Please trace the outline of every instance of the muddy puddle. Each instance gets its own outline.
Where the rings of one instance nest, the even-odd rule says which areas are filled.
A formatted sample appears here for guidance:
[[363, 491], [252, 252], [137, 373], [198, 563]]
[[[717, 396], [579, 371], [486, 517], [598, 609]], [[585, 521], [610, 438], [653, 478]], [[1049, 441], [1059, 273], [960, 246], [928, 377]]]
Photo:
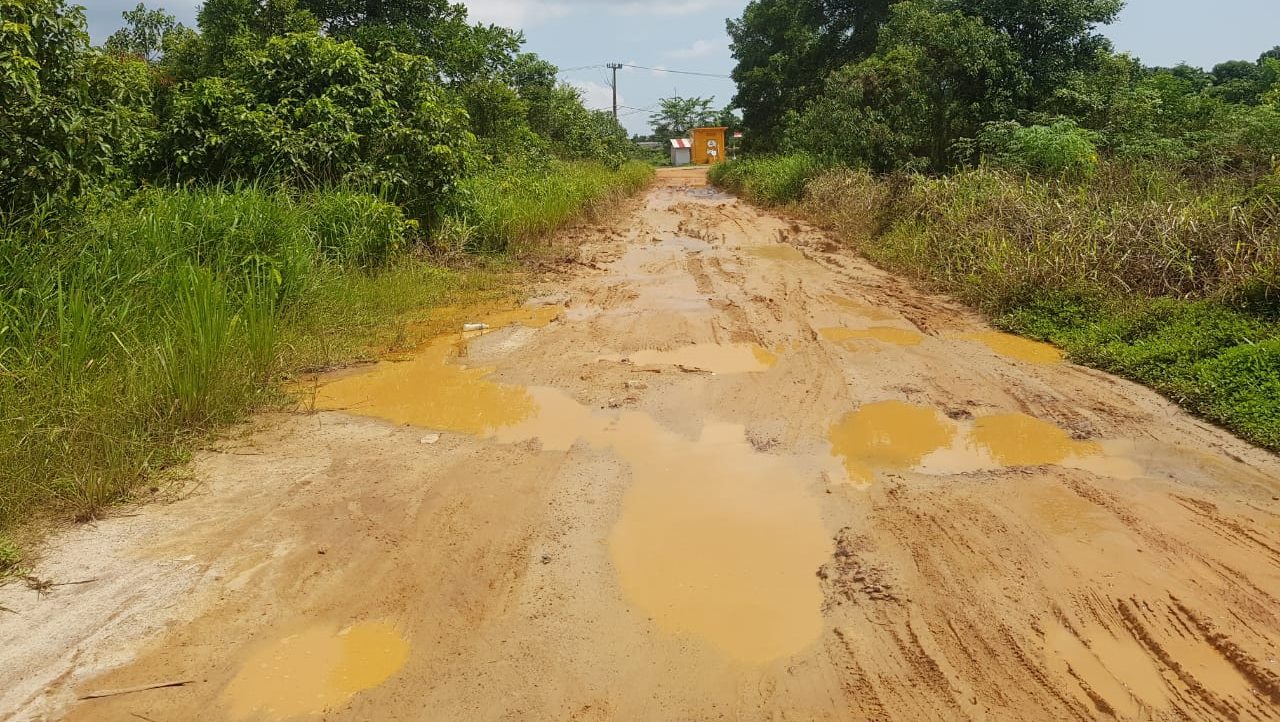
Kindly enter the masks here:
[[965, 423], [954, 421], [933, 408], [896, 401], [886, 401], [866, 405], [847, 415], [829, 429], [828, 438], [835, 456], [840, 458], [850, 481], [861, 486], [873, 482], [878, 471], [912, 471], [929, 475], [944, 476], [980, 471], [1053, 465], [1083, 470], [1109, 478], [1132, 479], [1142, 475], [1143, 469], [1133, 460], [1111, 455], [1102, 443], [1075, 440], [1068, 432], [1050, 423], [1022, 414], [1000, 414], [987, 416]]
[[616, 362], [624, 361], [640, 366], [670, 366], [692, 371], [702, 371], [720, 374], [755, 373], [769, 370], [777, 363], [777, 355], [762, 346], [749, 343], [723, 344], [706, 343], [683, 346], [668, 350], [641, 350], [624, 356], [616, 355], [601, 356], [600, 360]]
[[956, 337], [980, 343], [999, 355], [1016, 360], [1034, 364], [1053, 364], [1061, 362], [1066, 356], [1061, 350], [1051, 345], [1027, 339], [1014, 335], [993, 331], [962, 334]]
[[321, 714], [346, 702], [359, 693], [381, 685], [403, 666], [409, 655], [409, 645], [392, 625], [382, 622], [366, 622], [336, 632], [330, 628], [316, 628], [271, 643], [249, 657], [225, 691], [225, 700], [233, 720], [283, 720]]
[[824, 339], [851, 349], [856, 350], [864, 343], [869, 341], [904, 347], [917, 346], [923, 343], [924, 335], [916, 331], [894, 327], [879, 326], [863, 329], [854, 329], [839, 327], [821, 329], [820, 334]]
[[831, 544], [816, 501], [805, 489], [806, 483], [783, 459], [760, 454], [752, 448], [741, 425], [708, 425], [698, 440], [692, 442], [664, 429], [645, 414], [627, 414], [599, 438], [632, 465], [632, 481], [619, 519], [608, 541], [623, 592], [660, 628], [672, 634], [704, 639], [729, 657], [747, 663], [761, 663], [796, 654], [815, 641], [822, 631], [821, 592], [815, 571], [831, 553]]

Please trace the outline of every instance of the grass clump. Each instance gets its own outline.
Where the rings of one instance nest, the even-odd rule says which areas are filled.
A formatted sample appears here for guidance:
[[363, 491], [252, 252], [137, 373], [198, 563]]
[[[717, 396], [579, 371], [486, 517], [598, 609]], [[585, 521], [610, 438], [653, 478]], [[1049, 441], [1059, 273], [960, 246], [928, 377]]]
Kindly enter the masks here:
[[824, 169], [823, 164], [814, 157], [806, 155], [777, 155], [773, 156], [747, 157], [712, 166], [708, 177], [712, 183], [744, 196], [750, 200], [767, 205], [781, 205], [796, 201], [801, 198], [808, 183]]
[[442, 242], [455, 249], [486, 254], [521, 251], [578, 216], [633, 194], [647, 185], [655, 174], [652, 166], [636, 161], [627, 163], [615, 170], [599, 163], [554, 161], [540, 166], [499, 167], [463, 181], [455, 210], [443, 221]]

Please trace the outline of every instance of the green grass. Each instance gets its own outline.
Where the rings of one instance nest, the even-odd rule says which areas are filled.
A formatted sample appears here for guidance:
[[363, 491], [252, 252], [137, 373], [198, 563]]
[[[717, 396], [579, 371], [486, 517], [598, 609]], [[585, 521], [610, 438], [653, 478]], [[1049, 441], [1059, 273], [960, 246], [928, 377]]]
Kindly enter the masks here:
[[800, 155], [781, 155], [775, 156], [748, 157], [713, 166], [709, 172], [709, 181], [756, 202], [767, 205], [780, 205], [800, 200], [808, 182], [823, 170], [823, 164], [810, 156]]
[[604, 207], [645, 187], [655, 174], [652, 166], [636, 161], [629, 162], [616, 171], [598, 163], [584, 162], [569, 163], [554, 161], [543, 167], [497, 168], [463, 181], [458, 206], [443, 222], [439, 239], [443, 244], [454, 249], [487, 254], [512, 252], [518, 255], [564, 224], [597, 208]]
[[[1280, 183], [1280, 174], [1255, 185], [1225, 177], [1200, 182], [1158, 168], [1106, 165], [1088, 180], [1047, 179], [983, 169], [942, 177], [905, 175], [880, 177], [861, 171], [834, 168], [808, 177], [798, 194], [791, 185], [801, 174], [780, 169], [810, 167], [811, 160], [766, 158], [733, 164], [719, 173], [719, 183], [765, 202], [788, 202], [791, 210], [836, 233], [873, 262], [950, 293], [984, 311], [1005, 329], [1060, 345], [1076, 360], [1148, 384], [1183, 406], [1273, 450], [1280, 450]], [[761, 193], [760, 188], [782, 188], [786, 193]]]
[[251, 186], [205, 189], [151, 189], [124, 200], [103, 200], [61, 220], [35, 215], [0, 228], [0, 577], [19, 568], [21, 539], [35, 538], [32, 522], [95, 518], [112, 504], [146, 496], [158, 474], [182, 461], [212, 433], [256, 410], [288, 403], [281, 381], [411, 345], [414, 336], [457, 322], [467, 306], [511, 298], [519, 281], [519, 265], [508, 251], [527, 250], [561, 225], [646, 186], [653, 170], [637, 162], [615, 171], [588, 164], [554, 164], [542, 173], [514, 172], [471, 179], [469, 199], [445, 221], [468, 231], [468, 247], [492, 253], [453, 260], [447, 268], [410, 246], [418, 228], [399, 208], [370, 194], [339, 190], [305, 193]]

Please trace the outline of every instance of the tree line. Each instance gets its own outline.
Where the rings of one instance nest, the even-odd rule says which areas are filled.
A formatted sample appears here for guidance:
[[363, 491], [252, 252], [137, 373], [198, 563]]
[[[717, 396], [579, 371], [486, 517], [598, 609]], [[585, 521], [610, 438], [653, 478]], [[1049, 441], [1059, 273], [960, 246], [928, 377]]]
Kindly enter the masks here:
[[988, 161], [1068, 173], [1090, 172], [1100, 154], [1129, 161], [1158, 163], [1199, 173], [1266, 173], [1280, 152], [1280, 46], [1255, 59], [1226, 61], [1207, 71], [1189, 66], [1151, 67], [1116, 49], [1097, 29], [1116, 20], [1124, 2], [1117, 0], [753, 0], [740, 18], [728, 21], [738, 92], [733, 104], [742, 109], [747, 142], [756, 151], [800, 152], [878, 171], [909, 169], [937, 172]]

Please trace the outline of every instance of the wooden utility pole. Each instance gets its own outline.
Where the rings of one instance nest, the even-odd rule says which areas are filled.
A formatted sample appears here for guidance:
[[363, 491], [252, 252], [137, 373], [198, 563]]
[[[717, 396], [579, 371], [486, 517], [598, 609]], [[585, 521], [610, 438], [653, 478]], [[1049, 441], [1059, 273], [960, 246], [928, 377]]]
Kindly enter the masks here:
[[622, 64], [614, 63], [610, 63], [606, 66], [612, 70], [612, 81], [611, 85], [613, 93], [613, 115], [616, 123], [619, 117], [618, 110], [617, 75], [618, 70], [624, 66]]

